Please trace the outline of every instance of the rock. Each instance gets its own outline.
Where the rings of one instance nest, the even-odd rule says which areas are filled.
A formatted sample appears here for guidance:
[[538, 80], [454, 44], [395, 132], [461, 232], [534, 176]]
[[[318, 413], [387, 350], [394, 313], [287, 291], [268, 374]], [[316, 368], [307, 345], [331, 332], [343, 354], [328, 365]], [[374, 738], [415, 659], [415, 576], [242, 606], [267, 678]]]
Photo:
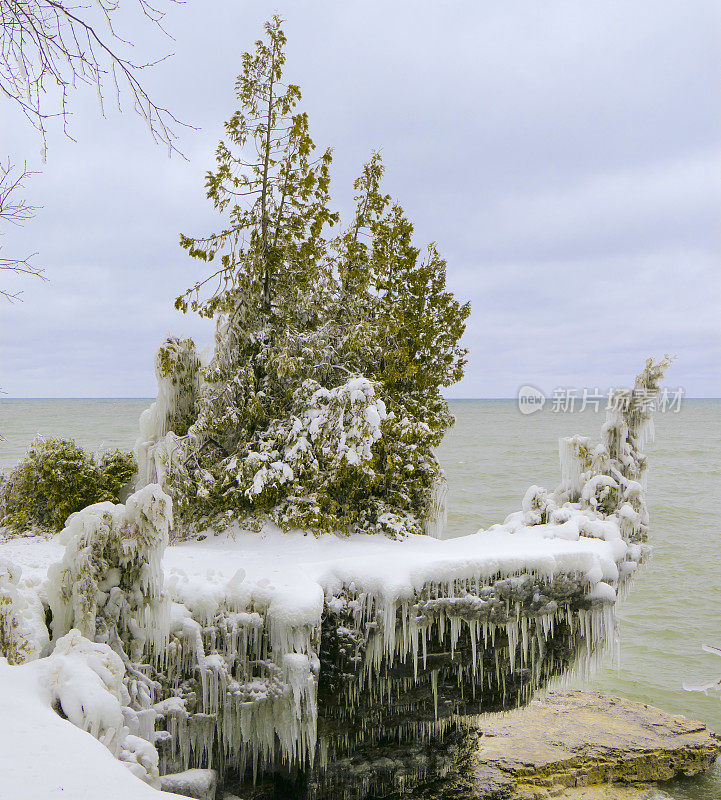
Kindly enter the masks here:
[[190, 769], [182, 772], [161, 776], [161, 791], [170, 792], [198, 800], [215, 800], [218, 780], [217, 771], [210, 769]]
[[671, 779], [679, 775], [693, 775], [709, 769], [721, 750], [721, 739], [703, 724], [640, 703], [592, 692], [556, 692], [530, 703], [527, 707], [508, 713], [481, 718], [478, 727], [479, 738], [475, 756], [475, 798], [487, 800], [506, 798], [522, 800], [612, 800], [623, 800], [643, 797], [638, 785]]

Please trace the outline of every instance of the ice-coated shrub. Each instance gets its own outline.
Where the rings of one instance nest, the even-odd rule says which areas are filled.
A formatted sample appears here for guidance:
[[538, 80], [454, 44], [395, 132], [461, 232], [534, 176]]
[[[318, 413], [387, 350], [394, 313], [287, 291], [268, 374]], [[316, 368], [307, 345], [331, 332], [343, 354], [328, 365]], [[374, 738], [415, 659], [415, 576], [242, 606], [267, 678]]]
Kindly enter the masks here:
[[39, 597], [36, 586], [32, 587], [22, 580], [22, 568], [4, 558], [0, 558], [0, 657], [6, 658], [10, 664], [19, 664], [37, 659], [46, 651], [49, 644], [49, 638], [45, 620], [45, 610]]
[[133, 453], [116, 450], [94, 457], [71, 440], [37, 437], [30, 446], [26, 455], [10, 473], [0, 487], [0, 525], [22, 532], [30, 528], [58, 531], [62, 529], [69, 515], [91, 504], [103, 501], [119, 502], [123, 490], [136, 472], [136, 462]]
[[658, 360], [647, 359], [644, 369], [636, 376], [633, 388], [619, 389], [611, 396], [600, 441], [594, 445], [589, 437], [581, 436], [564, 437], [559, 442], [562, 477], [560, 484], [552, 494], [540, 487], [531, 486], [523, 500], [523, 522], [530, 525], [560, 521], [566, 504], [575, 504], [595, 515], [614, 518], [618, 524], [624, 539], [635, 542], [644, 541], [647, 535], [648, 513], [644, 497], [645, 491], [646, 457], [643, 452], [645, 444], [653, 439], [653, 411], [662, 378], [674, 359], [667, 355]]
[[6, 658], [10, 664], [24, 663], [30, 653], [31, 648], [26, 638], [22, 635], [20, 609], [23, 602], [17, 588], [20, 573], [19, 569], [4, 559], [0, 559], [0, 657]]
[[164, 639], [167, 607], [162, 591], [163, 581], [161, 562], [173, 522], [171, 500], [157, 484], [150, 484], [129, 497], [125, 504], [99, 503], [86, 508], [72, 518], [59, 539], [66, 547], [62, 561], [51, 566], [48, 571], [48, 600], [52, 615], [53, 636], [58, 639], [74, 627], [89, 638], [124, 648], [132, 658], [139, 659], [150, 640], [156, 644]]
[[136, 488], [152, 483], [164, 481], [169, 459], [177, 438], [185, 435], [197, 415], [197, 406], [201, 385], [201, 364], [193, 339], [183, 339], [168, 336], [161, 345], [155, 358], [155, 372], [158, 385], [158, 399], [140, 416], [140, 433], [135, 445], [138, 466]]

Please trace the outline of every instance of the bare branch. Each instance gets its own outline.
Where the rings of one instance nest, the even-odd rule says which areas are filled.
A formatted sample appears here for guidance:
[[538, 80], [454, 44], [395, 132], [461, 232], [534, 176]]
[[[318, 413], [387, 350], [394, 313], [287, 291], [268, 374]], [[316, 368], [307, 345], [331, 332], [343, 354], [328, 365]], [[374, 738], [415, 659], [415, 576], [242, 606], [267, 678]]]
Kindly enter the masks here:
[[[181, 122], [167, 109], [156, 105], [136, 76], [141, 70], [159, 63], [169, 56], [147, 63], [136, 63], [125, 56], [116, 48], [133, 45], [118, 34], [113, 25], [113, 16], [119, 9], [121, 0], [93, 0], [106, 29], [105, 33], [87, 20], [87, 14], [80, 16], [76, 7], [70, 7], [57, 0], [0, 0], [0, 22], [2, 26], [2, 38], [0, 42], [0, 92], [17, 105], [41, 135], [45, 150], [48, 120], [54, 117], [62, 119], [64, 132], [69, 136], [69, 94], [81, 82], [95, 87], [102, 115], [105, 85], [110, 80], [119, 108], [121, 89], [127, 89], [133, 109], [145, 122], [154, 141], [165, 144], [169, 151], [181, 154], [176, 145], [178, 126], [190, 127]], [[143, 15], [167, 35], [162, 25], [165, 12], [145, 0], [138, 0]]]
[[[9, 160], [4, 163], [0, 161], [0, 223], [7, 223], [17, 225], [21, 225], [34, 217], [38, 207], [29, 205], [25, 199], [19, 196], [19, 192], [23, 191], [25, 187], [25, 180], [34, 173], [27, 170], [26, 164], [21, 168], [14, 167]], [[37, 253], [21, 258], [7, 258], [0, 256], [0, 269], [12, 273], [30, 275], [46, 280], [43, 269], [32, 263], [32, 259]], [[20, 298], [21, 291], [13, 292], [0, 287], [0, 296], [11, 302]]]
[[[60, 0], [0, 0], [0, 98], [4, 96], [17, 106], [42, 137], [44, 161], [47, 153], [47, 122], [53, 118], [61, 119], [64, 133], [69, 137], [70, 96], [80, 83], [95, 87], [102, 116], [104, 113], [104, 95], [107, 84], [111, 84], [118, 110], [122, 110], [121, 91], [125, 91], [135, 113], [143, 119], [154, 142], [166, 145], [170, 154], [175, 152], [185, 158], [176, 145], [178, 126], [191, 127], [180, 121], [167, 109], [156, 105], [139, 80], [137, 73], [166, 59], [168, 55], [150, 63], [136, 63], [124, 55], [121, 48], [132, 47], [132, 43], [117, 33], [113, 22], [123, 0], [95, 0], [85, 5], [72, 6]], [[29, 173], [26, 168], [16, 171], [8, 161], [0, 166], [0, 223], [23, 224], [34, 216], [36, 209], [18, 196]], [[31, 263], [32, 255], [24, 258], [0, 258], [0, 270], [44, 278], [43, 270]], [[141, 14], [168, 37], [162, 23], [166, 13], [148, 0], [137, 0]], [[0, 289], [0, 295], [10, 300], [18, 299], [20, 293]], [[166, 0], [177, 5], [183, 0]]]

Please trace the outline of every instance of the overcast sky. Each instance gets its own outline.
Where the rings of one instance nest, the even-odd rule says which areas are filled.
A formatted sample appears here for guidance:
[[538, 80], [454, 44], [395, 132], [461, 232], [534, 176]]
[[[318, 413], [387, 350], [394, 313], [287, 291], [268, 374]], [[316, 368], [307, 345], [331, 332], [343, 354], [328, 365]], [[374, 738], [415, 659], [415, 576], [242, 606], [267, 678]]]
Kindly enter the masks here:
[[24, 303], [0, 305], [0, 385], [10, 397], [126, 397], [155, 395], [152, 356], [167, 332], [190, 334], [201, 344], [213, 338], [208, 322], [173, 311], [173, 299], [205, 271], [178, 247], [178, 233], [200, 235], [222, 224], [204, 196], [203, 181], [225, 121], [235, 109], [233, 86], [243, 52], [260, 36], [263, 21], [276, 9], [286, 18], [288, 79], [301, 85], [315, 143], [334, 148], [334, 192], [340, 212], [349, 212], [353, 180], [372, 149], [381, 147], [387, 170], [386, 189], [401, 201], [415, 225], [419, 242], [435, 241], [448, 261], [448, 282], [459, 298], [473, 303], [465, 340], [470, 352], [465, 379], [447, 393], [453, 397], [511, 397], [521, 384], [532, 383], [550, 394], [556, 386], [605, 387], [628, 382], [649, 355], [677, 354], [667, 385], [684, 387], [689, 396], [721, 396], [721, 6], [714, 1], [454, 2], [229, 1], [188, 3], [169, 7], [166, 23], [176, 42], [150, 32], [141, 19], [129, 20], [123, 31], [144, 61], [173, 49], [174, 56], [143, 77], [155, 100], [198, 129], [183, 132], [181, 146], [189, 160], [172, 157], [151, 142], [142, 122], [128, 111], [101, 119], [92, 90], [77, 93], [73, 103], [72, 142], [53, 132], [46, 165], [39, 164], [40, 141], [12, 106], [0, 99], [0, 154], [43, 170], [29, 185], [28, 198], [42, 207], [33, 223], [2, 237], [5, 256], [36, 250], [51, 282], [23, 281]]

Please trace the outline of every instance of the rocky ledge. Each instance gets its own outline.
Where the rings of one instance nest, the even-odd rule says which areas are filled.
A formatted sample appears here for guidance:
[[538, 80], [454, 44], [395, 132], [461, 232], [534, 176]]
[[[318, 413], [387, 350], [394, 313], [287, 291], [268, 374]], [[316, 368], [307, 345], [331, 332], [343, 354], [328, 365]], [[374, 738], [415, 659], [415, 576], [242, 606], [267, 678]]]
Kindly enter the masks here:
[[482, 719], [478, 727], [479, 739], [472, 758], [474, 800], [566, 798], [576, 800], [638, 797], [638, 785], [667, 780], [680, 775], [694, 775], [709, 769], [721, 751], [721, 738], [701, 723], [636, 702], [592, 692], [556, 692], [532, 702], [523, 709]]
[[[702, 723], [671, 714], [641, 703], [592, 692], [570, 691], [551, 691], [523, 708], [509, 712], [487, 714], [458, 742], [444, 744], [454, 765], [449, 768], [443, 778], [392, 798], [403, 800], [648, 800], [650, 784], [684, 775], [691, 776], [709, 770], [721, 752], [721, 738]], [[253, 788], [246, 786], [237, 792], [219, 791], [215, 800], [257, 800], [313, 796], [313, 792], [284, 792], [262, 780]], [[177, 781], [162, 788], [190, 797], [213, 798], [214, 783], [207, 793], [192, 791], [196, 781]], [[198, 772], [215, 776], [212, 770], [192, 770], [171, 778], [178, 779]], [[389, 763], [398, 767], [399, 760], [391, 758]]]

